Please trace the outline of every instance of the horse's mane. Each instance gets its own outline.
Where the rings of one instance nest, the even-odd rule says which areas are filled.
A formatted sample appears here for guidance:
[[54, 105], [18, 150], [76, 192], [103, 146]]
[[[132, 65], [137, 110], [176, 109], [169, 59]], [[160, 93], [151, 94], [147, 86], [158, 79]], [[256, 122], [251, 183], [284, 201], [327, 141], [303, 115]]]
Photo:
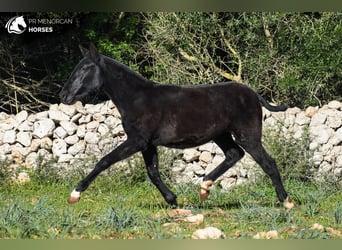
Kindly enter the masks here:
[[132, 76], [141, 80], [140, 84], [141, 83], [142, 83], [146, 85], [152, 85], [153, 83], [153, 82], [144, 77], [140, 74], [134, 71], [126, 65], [120, 62], [119, 62], [112, 58], [104, 55], [102, 55], [106, 61], [112, 65], [113, 65], [118, 68], [119, 68], [123, 71]]

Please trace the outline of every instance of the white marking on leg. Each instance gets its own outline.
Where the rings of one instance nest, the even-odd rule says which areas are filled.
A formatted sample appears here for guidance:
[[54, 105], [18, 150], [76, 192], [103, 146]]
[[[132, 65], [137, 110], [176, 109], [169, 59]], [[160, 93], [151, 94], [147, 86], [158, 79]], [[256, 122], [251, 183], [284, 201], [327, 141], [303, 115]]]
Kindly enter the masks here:
[[73, 190], [70, 195], [70, 196], [67, 201], [69, 204], [73, 204], [79, 201], [80, 199], [80, 192], [75, 190]]
[[210, 192], [209, 187], [213, 185], [213, 181], [209, 180], [208, 181], [204, 181], [201, 186], [200, 189], [200, 200], [202, 201], [206, 200]]
[[295, 205], [291, 200], [289, 196], [284, 200], [283, 204], [284, 206], [288, 211], [295, 207]]
[[70, 195], [71, 197], [76, 198], [80, 198], [80, 192], [75, 190], [73, 190]]

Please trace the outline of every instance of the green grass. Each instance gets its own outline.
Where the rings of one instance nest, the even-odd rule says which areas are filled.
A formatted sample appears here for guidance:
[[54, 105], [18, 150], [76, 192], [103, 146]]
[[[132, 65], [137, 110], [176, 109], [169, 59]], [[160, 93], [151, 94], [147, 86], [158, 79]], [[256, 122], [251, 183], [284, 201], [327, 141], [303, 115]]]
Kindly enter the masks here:
[[[198, 196], [199, 186], [186, 184], [171, 187], [178, 196], [179, 207], [191, 209], [194, 215], [200, 213], [204, 215], [204, 222], [198, 225], [182, 222], [177, 222], [170, 227], [165, 227], [164, 223], [175, 222], [166, 213], [171, 210], [165, 202], [155, 187], [143, 178], [131, 178], [122, 173], [99, 176], [82, 196], [79, 203], [69, 206], [66, 201], [71, 191], [78, 182], [83, 174], [76, 174], [63, 178], [47, 173], [35, 172], [30, 173], [31, 181], [25, 185], [14, 184], [8, 179], [2, 178], [0, 190], [0, 238], [19, 239], [25, 238], [44, 239], [66, 239], [73, 238], [92, 239], [96, 238], [107, 239], [140, 239], [189, 239], [195, 230], [209, 226], [213, 226], [222, 230], [228, 238], [250, 239], [258, 232], [273, 230], [277, 230], [280, 238], [289, 239], [309, 239], [342, 238], [326, 229], [330, 227], [341, 232], [342, 228], [342, 193], [339, 187], [332, 184], [320, 184], [287, 179], [284, 183], [297, 207], [289, 212], [285, 211], [281, 204], [278, 204], [274, 190], [269, 180], [265, 179], [257, 184], [239, 186], [226, 193], [222, 193], [219, 187], [215, 187], [206, 202], [200, 203]], [[324, 226], [324, 230], [310, 229], [315, 222]]]
[[[178, 155], [161, 147], [159, 157], [162, 177], [178, 197], [179, 208], [191, 209], [193, 214], [204, 214], [204, 221], [199, 224], [176, 221], [167, 215], [171, 209], [166, 203], [159, 192], [148, 180], [142, 158], [139, 154], [129, 159], [124, 167], [117, 164], [98, 177], [82, 195], [79, 203], [70, 206], [66, 201], [70, 193], [87, 172], [86, 168], [96, 163], [95, 158], [81, 159], [73, 164], [71, 172], [62, 177], [61, 171], [54, 167], [55, 159], [48, 161], [38, 160], [38, 167], [33, 171], [21, 166], [9, 168], [10, 162], [6, 161], [0, 162], [0, 238], [17, 239], [80, 239], [190, 239], [194, 231], [209, 226], [216, 227], [223, 231], [227, 239], [251, 239], [258, 233], [276, 230], [281, 239], [342, 239], [342, 193], [340, 185], [328, 179], [323, 183], [311, 182], [309, 170], [311, 153], [308, 149], [309, 140], [306, 133], [299, 139], [288, 139], [279, 128], [265, 133], [264, 139], [267, 149], [276, 160], [286, 189], [297, 206], [288, 213], [277, 200], [275, 192], [268, 177], [260, 178], [258, 182], [238, 186], [225, 193], [216, 184], [207, 200], [203, 204], [198, 199], [199, 186], [191, 184], [175, 185], [170, 166]], [[22, 185], [13, 183], [10, 176], [20, 171], [29, 171], [31, 181]], [[316, 229], [311, 228], [316, 224]]]

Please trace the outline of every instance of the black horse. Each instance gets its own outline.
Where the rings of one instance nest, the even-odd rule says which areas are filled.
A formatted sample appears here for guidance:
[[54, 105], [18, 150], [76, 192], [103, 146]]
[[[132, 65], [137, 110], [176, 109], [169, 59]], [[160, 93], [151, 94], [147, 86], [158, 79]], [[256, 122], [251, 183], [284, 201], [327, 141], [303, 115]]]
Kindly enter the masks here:
[[94, 45], [90, 45], [89, 50], [79, 46], [84, 57], [77, 65], [60, 93], [61, 101], [66, 104], [71, 104], [88, 96], [97, 91], [104, 91], [111, 99], [121, 114], [122, 124], [128, 139], [100, 160], [92, 171], [81, 181], [68, 199], [68, 203], [76, 203], [80, 198], [80, 193], [86, 190], [92, 181], [103, 171], [113, 164], [141, 151], [147, 168], [148, 175], [152, 182], [159, 190], [167, 203], [173, 206], [177, 206], [176, 196], [161, 180], [158, 168], [158, 157], [156, 147], [160, 145], [168, 147], [181, 148], [194, 147], [212, 140], [221, 148], [225, 155], [225, 160], [204, 178], [200, 191], [201, 200], [205, 200], [209, 193], [209, 188], [217, 178], [223, 174], [244, 156], [244, 150], [248, 152], [269, 176], [275, 188], [279, 200], [288, 210], [294, 206], [284, 188], [274, 159], [269, 156], [261, 144], [262, 128], [262, 113], [261, 104], [271, 111], [283, 111], [287, 108], [283, 106], [271, 106], [259, 95], [245, 85], [234, 82], [217, 83], [212, 85], [185, 86], [158, 84], [144, 78], [127, 67], [111, 58], [99, 54]]

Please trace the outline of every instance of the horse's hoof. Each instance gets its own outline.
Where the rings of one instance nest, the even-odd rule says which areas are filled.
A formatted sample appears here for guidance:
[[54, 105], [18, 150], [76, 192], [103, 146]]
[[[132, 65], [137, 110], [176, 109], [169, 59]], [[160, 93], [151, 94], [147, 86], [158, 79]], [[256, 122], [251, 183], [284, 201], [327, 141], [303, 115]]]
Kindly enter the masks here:
[[294, 208], [295, 206], [295, 205], [291, 200], [289, 196], [284, 200], [283, 205], [286, 209], [288, 211]]
[[168, 194], [164, 197], [165, 201], [169, 204], [171, 208], [175, 208], [178, 207], [177, 198], [177, 196], [172, 193], [171, 193], [169, 194]]
[[210, 193], [209, 187], [213, 185], [213, 181], [209, 181], [211, 180], [203, 182], [200, 188], [200, 199], [202, 202], [206, 200]]
[[210, 191], [209, 190], [205, 190], [202, 188], [201, 187], [200, 194], [200, 198], [201, 202], [205, 201], [209, 195], [210, 193]]
[[69, 204], [73, 204], [78, 202], [80, 199], [80, 197], [74, 197], [70, 196], [67, 201]]
[[73, 190], [71, 194], [70, 195], [70, 196], [67, 201], [69, 204], [73, 204], [78, 202], [80, 199], [80, 192], [75, 190]]

